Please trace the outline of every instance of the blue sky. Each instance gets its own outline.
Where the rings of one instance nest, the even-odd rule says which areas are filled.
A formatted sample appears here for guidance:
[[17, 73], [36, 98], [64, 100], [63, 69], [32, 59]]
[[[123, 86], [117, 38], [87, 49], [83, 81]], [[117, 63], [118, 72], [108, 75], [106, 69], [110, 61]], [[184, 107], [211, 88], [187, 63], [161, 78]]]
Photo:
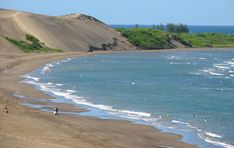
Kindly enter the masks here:
[[230, 25], [234, 26], [234, 0], [0, 0], [0, 7], [3, 8], [21, 10], [44, 14], [53, 15], [62, 15], [72, 13], [81, 13], [93, 16], [108, 24], [154, 24], [171, 22], [178, 23], [182, 23], [190, 25]]

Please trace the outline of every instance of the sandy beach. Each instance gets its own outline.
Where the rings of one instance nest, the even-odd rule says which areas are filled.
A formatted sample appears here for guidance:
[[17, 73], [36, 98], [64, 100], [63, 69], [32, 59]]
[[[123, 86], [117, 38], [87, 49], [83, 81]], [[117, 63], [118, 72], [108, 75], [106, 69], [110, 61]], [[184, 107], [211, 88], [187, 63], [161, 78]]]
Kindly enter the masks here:
[[[127, 121], [105, 120], [88, 117], [84, 117], [75, 115], [65, 115], [61, 114], [56, 116], [50, 113], [37, 110], [20, 105], [19, 103], [25, 102], [25, 100], [29, 101], [38, 102], [35, 100], [30, 100], [29, 98], [39, 98], [54, 99], [36, 90], [32, 86], [20, 83], [18, 82], [22, 79], [20, 76], [32, 71], [38, 67], [49, 62], [59, 60], [68, 57], [72, 57], [87, 56], [93, 54], [97, 54], [97, 52], [90, 53], [86, 52], [66, 52], [68, 53], [46, 54], [0, 54], [0, 106], [2, 111], [3, 108], [6, 104], [10, 113], [7, 114], [1, 111], [0, 117], [0, 148], [43, 147], [43, 148], [64, 147], [85, 147], [83, 148], [92, 147], [140, 147], [138, 148], [147, 147], [178, 147], [182, 148], [187, 147], [196, 147], [194, 146], [177, 141], [182, 137], [181, 136], [161, 132], [153, 127], [141, 125], [137, 125]], [[59, 107], [60, 111], [69, 111], [80, 112], [84, 110], [75, 108], [71, 105], [65, 104], [50, 104]], [[16, 93], [29, 97], [25, 99], [21, 99], [14, 96]]]

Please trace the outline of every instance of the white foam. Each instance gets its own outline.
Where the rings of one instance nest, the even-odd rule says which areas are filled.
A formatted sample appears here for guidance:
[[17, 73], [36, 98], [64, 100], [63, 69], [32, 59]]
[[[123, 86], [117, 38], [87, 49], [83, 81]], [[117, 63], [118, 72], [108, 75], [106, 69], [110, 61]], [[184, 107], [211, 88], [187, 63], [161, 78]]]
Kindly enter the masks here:
[[74, 90], [65, 90], [68, 92], [73, 93], [77, 91]]
[[220, 138], [222, 138], [222, 136], [209, 132], [205, 132], [205, 134], [211, 137]]
[[204, 140], [209, 143], [219, 146], [221, 146], [225, 148], [234, 148], [234, 146], [226, 143], [222, 142], [215, 141], [208, 138], [205, 138]]
[[65, 63], [71, 60], [72, 60], [72, 58], [69, 58], [61, 60], [61, 62]]
[[56, 84], [56, 86], [63, 86], [63, 84]]
[[44, 74], [45, 74], [51, 71], [51, 68], [55, 66], [54, 65], [50, 63], [48, 64], [46, 64], [42, 69], [41, 73]]
[[216, 64], [213, 66], [219, 69], [230, 69], [230, 67], [220, 65]]
[[232, 65], [234, 65], [234, 62], [232, 61], [225, 61], [225, 63]]
[[40, 79], [41, 78], [31, 76], [29, 75], [25, 75], [21, 77], [29, 79], [31, 79], [35, 81], [39, 81]]
[[201, 60], [206, 60], [206, 58], [198, 58]]
[[200, 75], [202, 73], [194, 72], [189, 72], [189, 74], [194, 75]]
[[170, 62], [171, 66], [172, 65], [174, 64], [175, 66], [175, 64], [178, 65], [181, 63], [174, 62]]
[[212, 75], [220, 76], [224, 75], [224, 74], [212, 72], [210, 71], [209, 73]]
[[[26, 82], [29, 83], [39, 86], [40, 90], [49, 92], [57, 96], [60, 96], [66, 98], [64, 99], [69, 99], [73, 101], [73, 102], [81, 105], [85, 105], [91, 107], [96, 108], [107, 111], [109, 113], [115, 114], [124, 118], [135, 119], [139, 120], [139, 119], [143, 120], [143, 118], [147, 118], [151, 117], [151, 115], [150, 113], [140, 112], [125, 110], [121, 110], [115, 109], [111, 106], [99, 104], [93, 104], [93, 103], [86, 100], [85, 98], [74, 95], [72, 93], [76, 91], [74, 90], [66, 90], [66, 92], [62, 91], [61, 91], [58, 89], [49, 87], [47, 83], [37, 83], [35, 81], [31, 82]], [[60, 86], [63, 84], [55, 84]]]
[[123, 113], [125, 113], [135, 115], [141, 116], [144, 117], [149, 117], [152, 115], [150, 113], [140, 112], [131, 111], [125, 110], [116, 110]]
[[184, 122], [176, 120], [172, 120], [172, 123], [182, 124], [187, 125], [189, 125], [189, 123]]

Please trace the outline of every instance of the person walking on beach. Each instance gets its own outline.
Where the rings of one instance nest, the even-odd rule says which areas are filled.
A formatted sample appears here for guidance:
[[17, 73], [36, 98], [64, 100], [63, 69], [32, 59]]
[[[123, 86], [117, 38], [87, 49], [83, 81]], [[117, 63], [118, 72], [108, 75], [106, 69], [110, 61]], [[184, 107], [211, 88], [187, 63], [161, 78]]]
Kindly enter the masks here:
[[4, 106], [4, 110], [2, 110], [6, 113], [8, 113], [8, 109], [7, 106]]
[[58, 115], [58, 107], [55, 107], [54, 110], [54, 115]]

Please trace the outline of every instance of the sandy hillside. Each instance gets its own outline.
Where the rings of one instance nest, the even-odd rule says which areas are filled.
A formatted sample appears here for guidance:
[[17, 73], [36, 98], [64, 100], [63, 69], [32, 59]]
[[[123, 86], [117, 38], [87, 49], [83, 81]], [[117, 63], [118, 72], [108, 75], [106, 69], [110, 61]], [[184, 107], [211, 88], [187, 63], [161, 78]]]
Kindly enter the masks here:
[[[63, 16], [57, 16], [57, 17], [35, 14], [31, 13], [14, 11], [10, 10], [0, 9], [0, 36], [6, 36], [17, 39], [25, 39], [25, 34], [30, 34], [36, 37], [41, 41], [45, 43], [48, 47], [61, 49], [65, 51], [90, 50], [88, 49], [100, 50], [104, 49], [109, 50], [121, 50], [130, 49], [133, 47], [120, 34], [102, 22], [93, 17], [81, 14], [71, 14]], [[5, 39], [1, 37], [0, 40], [0, 52], [7, 52], [11, 51], [18, 52], [22, 52], [14, 46], [8, 43]]]

